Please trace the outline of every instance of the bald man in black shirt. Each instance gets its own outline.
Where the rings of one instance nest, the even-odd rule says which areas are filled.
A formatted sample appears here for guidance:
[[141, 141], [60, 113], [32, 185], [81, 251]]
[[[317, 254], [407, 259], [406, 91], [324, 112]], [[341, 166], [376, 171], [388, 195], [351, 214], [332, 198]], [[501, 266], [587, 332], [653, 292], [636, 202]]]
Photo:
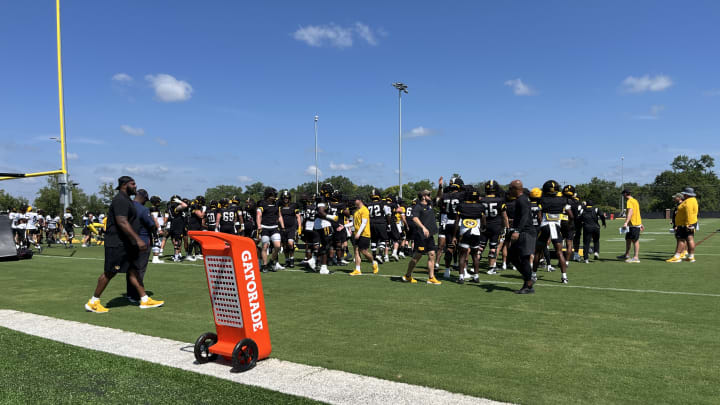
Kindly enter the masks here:
[[532, 257], [535, 247], [537, 235], [536, 230], [531, 217], [532, 216], [529, 199], [524, 193], [523, 184], [520, 180], [515, 180], [511, 183], [509, 192], [515, 199], [515, 208], [512, 213], [514, 230], [511, 236], [508, 251], [509, 258], [511, 262], [521, 272], [524, 282], [523, 287], [515, 292], [518, 294], [529, 294], [534, 293], [532, 274]]

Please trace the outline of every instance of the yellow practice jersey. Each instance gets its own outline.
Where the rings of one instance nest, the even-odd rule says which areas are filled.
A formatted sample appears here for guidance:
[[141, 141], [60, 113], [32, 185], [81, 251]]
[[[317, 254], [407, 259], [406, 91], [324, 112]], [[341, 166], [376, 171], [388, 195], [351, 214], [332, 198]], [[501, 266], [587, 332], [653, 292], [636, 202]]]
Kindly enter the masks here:
[[402, 222], [402, 216], [405, 215], [406, 212], [405, 207], [400, 206], [396, 212], [395, 213], [395, 223], [397, 224], [401, 224]]
[[698, 207], [697, 199], [694, 197], [689, 197], [681, 203], [678, 207], [675, 217], [675, 222], [676, 226], [688, 226], [693, 225], [697, 223]]
[[360, 236], [370, 238], [371, 234], [370, 229], [370, 218], [369, 211], [365, 205], [356, 211], [353, 216], [353, 224], [355, 229], [354, 233], [355, 235], [362, 225], [362, 221], [365, 220], [365, 226]]
[[629, 226], [639, 226], [642, 224], [641, 219], [640, 209], [638, 201], [631, 196], [627, 201], [627, 205], [628, 213], [631, 208], [632, 210], [632, 216], [630, 217]]

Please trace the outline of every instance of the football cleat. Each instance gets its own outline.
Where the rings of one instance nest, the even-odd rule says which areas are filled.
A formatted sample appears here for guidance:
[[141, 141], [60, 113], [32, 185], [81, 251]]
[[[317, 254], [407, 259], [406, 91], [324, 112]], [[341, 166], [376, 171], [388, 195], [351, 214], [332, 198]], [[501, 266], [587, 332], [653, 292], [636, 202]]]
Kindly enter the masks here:
[[362, 272], [361, 271], [356, 269], [357, 270], [355, 270], [348, 274], [351, 276], [357, 276], [362, 274]]

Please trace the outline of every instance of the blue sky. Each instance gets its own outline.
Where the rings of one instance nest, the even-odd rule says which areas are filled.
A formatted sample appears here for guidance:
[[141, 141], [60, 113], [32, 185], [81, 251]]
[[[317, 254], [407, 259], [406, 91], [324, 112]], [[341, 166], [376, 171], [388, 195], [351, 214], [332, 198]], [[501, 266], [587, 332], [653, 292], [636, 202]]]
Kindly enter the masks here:
[[[386, 187], [397, 183], [397, 91], [390, 86], [395, 80], [408, 83], [410, 93], [403, 97], [403, 175], [409, 182], [459, 172], [466, 181], [521, 179], [531, 187], [551, 178], [570, 183], [586, 182], [594, 176], [620, 181], [620, 156], [625, 156], [625, 181], [650, 182], [679, 152], [696, 156], [706, 152], [720, 160], [720, 56], [716, 39], [720, 37], [720, 2], [611, 1], [599, 2], [553, 1], [467, 2], [228, 2], [151, 1], [103, 2], [74, 0], [62, 3], [63, 53], [66, 118], [70, 173], [86, 192], [96, 192], [99, 184], [128, 173], [153, 194], [194, 196], [217, 184], [244, 185], [258, 180], [283, 189], [315, 178], [305, 173], [314, 162], [313, 116], [318, 113], [321, 176], [344, 175], [359, 183]], [[58, 135], [54, 0], [1, 3], [0, 8], [0, 171], [28, 172], [59, 167], [57, 144], [47, 138]], [[32, 198], [44, 178], [0, 182], [0, 189]]]

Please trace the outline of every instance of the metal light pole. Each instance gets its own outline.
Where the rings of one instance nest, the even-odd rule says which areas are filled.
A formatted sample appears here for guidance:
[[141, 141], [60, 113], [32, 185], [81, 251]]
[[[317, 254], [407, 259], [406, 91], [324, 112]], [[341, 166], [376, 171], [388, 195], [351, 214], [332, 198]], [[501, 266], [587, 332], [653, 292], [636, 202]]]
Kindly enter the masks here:
[[[621, 191], [624, 190], [624, 156], [621, 156]], [[621, 212], [624, 212], [624, 196], [621, 195]]]
[[315, 140], [315, 168], [316, 190], [316, 196], [319, 195], [319, 183], [318, 160], [318, 122], [319, 116], [315, 114], [314, 118]]
[[[60, 202], [63, 206], [63, 212], [67, 212], [67, 208], [68, 209], [72, 203], [72, 195], [71, 190], [68, 186], [68, 177], [67, 172], [61, 174], [61, 177], [58, 182], [59, 188], [60, 198]], [[60, 148], [61, 160], [65, 162], [66, 166], [66, 149], [63, 147]], [[50, 137], [49, 139], [57, 142], [63, 144], [62, 139], [58, 137]]]
[[398, 174], [399, 198], [403, 199], [402, 198], [402, 94], [404, 91], [407, 95], [408, 91], [407, 90], [408, 86], [400, 82], [396, 82], [392, 84], [398, 91], [399, 99], [399, 134], [398, 138], [399, 142], [399, 165]]

